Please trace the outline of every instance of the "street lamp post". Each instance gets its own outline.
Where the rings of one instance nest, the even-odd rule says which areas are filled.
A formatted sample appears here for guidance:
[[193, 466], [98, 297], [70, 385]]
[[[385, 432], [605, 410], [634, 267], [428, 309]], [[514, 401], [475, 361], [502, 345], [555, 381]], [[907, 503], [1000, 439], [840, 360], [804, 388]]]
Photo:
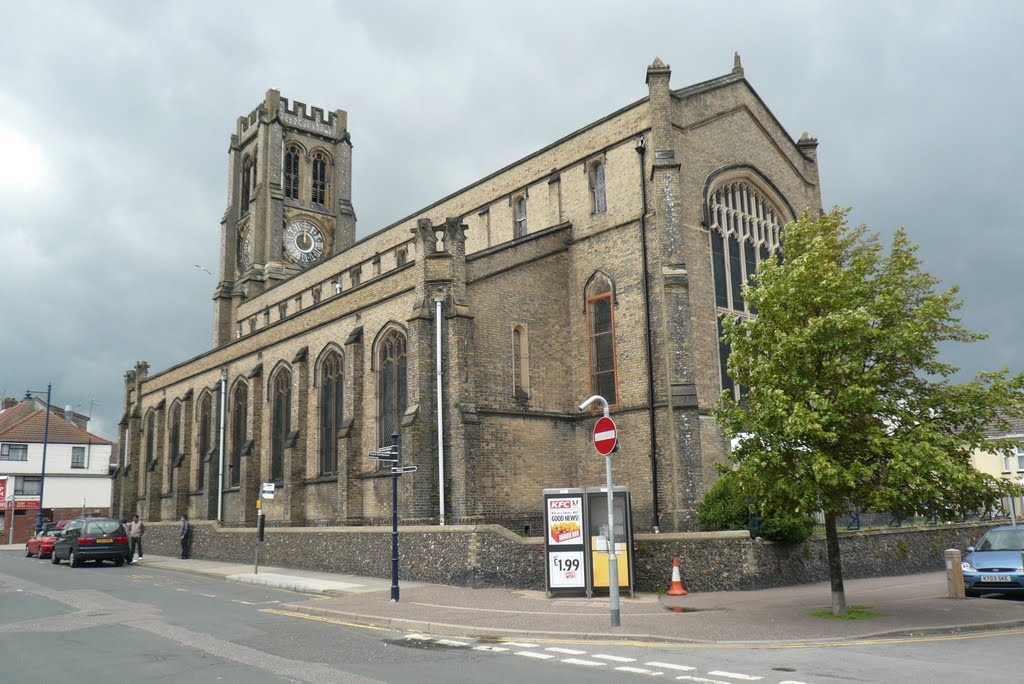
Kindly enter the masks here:
[[[42, 460], [40, 480], [39, 508], [37, 515], [36, 532], [37, 536], [42, 530], [43, 526], [43, 497], [44, 493], [46, 461], [48, 438], [48, 429], [50, 410], [50, 406], [52, 383], [48, 383], [46, 393], [46, 400], [44, 426], [44, 434]], [[31, 399], [31, 394], [41, 394], [41, 391], [26, 390], [26, 399]]]

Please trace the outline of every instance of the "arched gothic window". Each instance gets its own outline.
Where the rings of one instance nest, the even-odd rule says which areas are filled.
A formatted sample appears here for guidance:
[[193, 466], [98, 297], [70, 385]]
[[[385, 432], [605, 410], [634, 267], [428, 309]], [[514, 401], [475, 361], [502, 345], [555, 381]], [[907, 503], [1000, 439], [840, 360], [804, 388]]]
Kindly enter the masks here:
[[285, 152], [284, 167], [284, 189], [286, 198], [297, 200], [299, 199], [299, 183], [300, 179], [299, 164], [301, 151], [296, 145], [290, 145]]
[[313, 156], [312, 169], [312, 203], [323, 207], [326, 203], [327, 189], [327, 162], [324, 154], [318, 152]]
[[378, 443], [382, 446], [390, 445], [391, 434], [399, 432], [401, 418], [407, 406], [406, 358], [406, 338], [399, 330], [390, 330], [378, 345]]
[[514, 234], [514, 238], [519, 238], [527, 235], [527, 213], [525, 196], [519, 195], [513, 201]]
[[148, 495], [148, 474], [153, 467], [154, 457], [155, 431], [155, 415], [151, 412], [147, 419], [146, 428], [145, 465], [143, 469], [144, 474], [143, 479], [143, 496]]
[[231, 432], [232, 444], [229, 468], [229, 487], [238, 487], [240, 483], [241, 456], [244, 449], [248, 432], [248, 387], [241, 383], [235, 390], [232, 401], [232, 415]]
[[752, 316], [757, 313], [744, 302], [741, 289], [743, 284], [751, 279], [759, 263], [780, 252], [779, 237], [783, 222], [780, 213], [757, 188], [745, 181], [732, 181], [718, 187], [708, 196], [708, 207], [715, 299], [718, 316], [719, 354], [721, 387], [738, 398], [746, 392], [745, 388], [736, 387], [727, 373], [727, 362], [731, 350], [721, 339], [723, 330], [722, 317], [726, 315]]
[[166, 468], [167, 492], [173, 493], [174, 478], [175, 470], [180, 453], [180, 439], [181, 409], [180, 404], [176, 403], [172, 407], [170, 413], [170, 426]]
[[271, 448], [271, 480], [277, 481], [284, 479], [283, 460], [285, 444], [290, 428], [291, 400], [291, 373], [286, 369], [281, 369], [276, 375], [273, 382]]
[[336, 473], [338, 465], [338, 437], [343, 421], [343, 395], [344, 391], [343, 368], [343, 359], [337, 351], [330, 351], [321, 366], [320, 410], [320, 475]]
[[603, 213], [606, 209], [605, 180], [605, 171], [604, 164], [599, 161], [594, 161], [589, 168], [588, 178], [592, 202], [592, 213], [596, 214]]
[[591, 279], [586, 288], [586, 305], [589, 341], [591, 394], [600, 395], [606, 399], [610, 408], [618, 408], [617, 387], [617, 372], [614, 317], [614, 295], [610, 279], [599, 271]]
[[211, 394], [205, 394], [200, 401], [199, 408], [198, 431], [198, 452], [195, 460], [196, 466], [196, 490], [203, 490], [205, 486], [205, 468], [204, 463], [211, 446], [211, 440], [213, 429], [212, 420], [213, 416], [212, 409], [212, 398]]

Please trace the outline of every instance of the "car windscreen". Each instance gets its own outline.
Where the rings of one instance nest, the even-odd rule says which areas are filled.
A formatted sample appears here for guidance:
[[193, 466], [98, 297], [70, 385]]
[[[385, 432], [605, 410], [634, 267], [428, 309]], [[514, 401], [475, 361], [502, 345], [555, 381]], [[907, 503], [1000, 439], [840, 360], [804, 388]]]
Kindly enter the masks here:
[[96, 521], [88, 522], [84, 531], [84, 536], [119, 535], [125, 535], [124, 529], [120, 522], [115, 520], [105, 520], [101, 521]]
[[993, 530], [986, 533], [979, 542], [976, 548], [979, 551], [991, 551], [1024, 550], [1024, 529], [1019, 530]]

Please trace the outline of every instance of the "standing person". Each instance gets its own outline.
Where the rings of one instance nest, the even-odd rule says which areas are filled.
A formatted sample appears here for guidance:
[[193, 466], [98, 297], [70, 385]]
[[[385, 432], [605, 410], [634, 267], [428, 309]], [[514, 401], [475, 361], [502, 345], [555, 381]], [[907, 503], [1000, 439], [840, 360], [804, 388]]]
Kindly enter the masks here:
[[191, 530], [187, 515], [182, 515], [181, 520], [180, 533], [181, 559], [188, 559], [189, 555], [188, 548], [190, 534]]
[[144, 523], [140, 520], [138, 515], [136, 514], [129, 526], [129, 535], [130, 545], [129, 562], [134, 562], [136, 550], [138, 551], [138, 560], [143, 559], [143, 552], [142, 539], [145, 529]]

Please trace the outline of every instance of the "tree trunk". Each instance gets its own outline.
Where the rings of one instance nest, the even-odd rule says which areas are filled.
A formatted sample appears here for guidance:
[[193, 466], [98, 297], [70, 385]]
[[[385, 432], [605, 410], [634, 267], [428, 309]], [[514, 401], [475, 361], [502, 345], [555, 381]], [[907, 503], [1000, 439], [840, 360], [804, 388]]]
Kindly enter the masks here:
[[840, 547], [837, 528], [837, 515], [833, 513], [826, 513], [825, 518], [827, 555], [831, 588], [832, 614], [839, 616], [847, 614], [847, 610], [843, 580], [843, 573]]

